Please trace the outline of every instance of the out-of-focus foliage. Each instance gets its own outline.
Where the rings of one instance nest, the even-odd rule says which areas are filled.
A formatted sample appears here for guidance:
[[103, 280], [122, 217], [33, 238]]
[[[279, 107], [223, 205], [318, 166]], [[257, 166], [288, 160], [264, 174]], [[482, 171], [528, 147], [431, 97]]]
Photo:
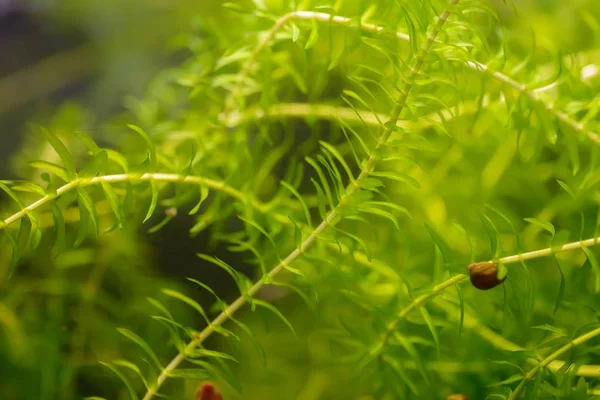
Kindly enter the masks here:
[[[598, 393], [600, 268], [594, 246], [599, 224], [598, 170], [600, 138], [598, 117], [600, 6], [594, 1], [483, 2], [478, 0], [368, 1], [305, 1], [164, 2], [89, 2], [58, 2], [49, 10], [66, 23], [84, 26], [99, 49], [110, 54], [104, 85], [114, 91], [134, 71], [127, 60], [151, 60], [156, 43], [185, 25], [193, 27], [168, 42], [181, 58], [155, 75], [142, 96], [125, 97], [126, 112], [95, 119], [93, 110], [68, 102], [57, 108], [53, 118], [31, 128], [13, 162], [19, 181], [0, 181], [4, 201], [0, 219], [0, 392], [8, 398], [76, 399], [91, 395], [109, 399], [168, 397], [192, 399], [200, 382], [213, 380], [226, 399], [441, 399], [453, 393], [466, 393], [470, 398], [583, 399]], [[504, 283], [487, 292], [468, 284], [467, 265], [484, 260], [495, 260]], [[162, 241], [168, 242], [167, 257], [159, 255]], [[167, 239], [178, 231], [181, 244]]]

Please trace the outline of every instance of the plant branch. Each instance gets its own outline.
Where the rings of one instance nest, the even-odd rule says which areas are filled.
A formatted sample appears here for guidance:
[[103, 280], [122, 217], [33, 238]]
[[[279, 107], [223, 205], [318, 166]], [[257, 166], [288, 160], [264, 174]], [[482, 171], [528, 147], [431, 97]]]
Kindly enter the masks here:
[[[446, 289], [464, 281], [470, 277], [465, 274], [459, 274], [433, 287], [432, 291], [416, 298], [411, 303], [401, 310], [397, 317], [389, 324], [383, 336], [383, 340], [380, 349], [384, 349], [392, 334], [402, 320], [413, 310], [420, 306]], [[591, 247], [600, 243], [600, 237], [596, 237], [565, 244], [558, 248], [554, 248], [550, 247], [529, 252], [503, 257], [497, 260], [497, 263], [508, 264], [549, 256], [558, 253], [576, 249]], [[492, 260], [487, 262], [496, 262]]]
[[[214, 332], [216, 327], [221, 325], [247, 302], [247, 297], [252, 296], [302, 254], [315, 240], [317, 236], [329, 226], [335, 224], [335, 220], [338, 216], [337, 210], [347, 197], [360, 190], [360, 181], [369, 176], [377, 160], [371, 155], [365, 164], [358, 178], [347, 190], [345, 195], [327, 216], [303, 242], [282, 261], [278, 264], [264, 277], [258, 281], [249, 289], [247, 294], [239, 297], [213, 320], [202, 332], [185, 347], [184, 351], [178, 354], [165, 368], [158, 377], [156, 386], [149, 389], [142, 400], [149, 400], [153, 397], [172, 371], [184, 360], [187, 353], [202, 343]], [[410, 91], [422, 67], [425, 58], [451, 11], [449, 7], [440, 16], [415, 59], [409, 75], [404, 84], [400, 97], [391, 113], [389, 124], [384, 130], [380, 137], [376, 149], [384, 146], [392, 132], [391, 126], [395, 125], [405, 105]], [[282, 17], [274, 27], [280, 28], [287, 20]], [[268, 44], [267, 38], [257, 48], [262, 48]], [[456, 5], [459, 0], [450, 0], [450, 6]], [[273, 28], [268, 32], [277, 32]]]
[[[225, 122], [238, 117], [233, 111], [241, 91], [243, 82], [247, 77], [254, 63], [262, 50], [266, 48], [276, 34], [287, 22], [295, 20], [315, 20], [319, 22], [328, 22], [358, 28], [367, 32], [378, 33], [384, 30], [384, 27], [373, 24], [361, 22], [357, 27], [351, 18], [319, 12], [303, 11], [295, 11], [287, 14], [278, 19], [276, 24], [269, 30], [243, 66], [235, 81], [235, 87], [228, 98], [225, 116]], [[547, 89], [554, 84], [535, 90], [531, 90], [521, 83], [498, 71], [492, 71], [484, 64], [474, 61], [467, 61], [463, 64], [475, 71], [484, 72], [502, 83], [510, 86], [525, 95], [533, 101], [541, 106], [561, 121], [596, 144], [600, 145], [600, 135], [588, 129], [581, 123], [574, 120], [567, 114], [556, 109], [550, 104], [542, 100], [537, 93]], [[410, 36], [402, 32], [396, 32], [395, 37], [404, 41], [410, 41]]]
[[[490, 329], [479, 321], [475, 316], [465, 310], [464, 314], [464, 326], [470, 329], [476, 334], [497, 348], [508, 352], [523, 351], [526, 349], [512, 342]], [[580, 365], [573, 371], [576, 376], [596, 377], [600, 377], [600, 365]], [[448, 314], [457, 315], [458, 311], [456, 310], [457, 306], [447, 301], [439, 299], [433, 302], [438, 307], [442, 309]], [[548, 368], [555, 372], [561, 369], [564, 365], [565, 361], [555, 359], [548, 364]], [[539, 362], [531, 358], [527, 358], [527, 362], [536, 366]]]
[[[280, 223], [291, 226], [292, 222], [286, 215], [273, 211], [269, 205], [252, 198], [243, 192], [228, 185], [224, 182], [199, 176], [159, 173], [147, 173], [142, 175], [130, 174], [123, 174], [99, 176], [92, 178], [78, 179], [68, 183], [57, 189], [56, 194], [49, 194], [37, 200], [15, 214], [0, 222], [0, 231], [8, 227], [27, 215], [37, 210], [52, 200], [77, 188], [101, 184], [101, 182], [115, 183], [149, 181], [183, 183], [199, 185], [204, 185], [208, 188], [226, 193], [243, 202], [250, 205], [261, 213], [268, 214]], [[389, 279], [398, 280], [399, 276], [385, 263], [376, 259], [369, 260], [366, 254], [355, 250], [353, 254], [355, 261], [375, 271]], [[69, 209], [65, 216], [65, 222], [79, 221], [79, 211], [75, 209]], [[338, 244], [332, 244], [328, 246], [337, 251], [341, 245], [344, 256], [350, 254], [350, 248], [342, 243]], [[112, 209], [107, 201], [101, 203], [101, 212], [106, 214], [111, 213]], [[40, 226], [46, 226], [51, 224], [51, 216], [40, 220]]]
[[55, 193], [48, 194], [27, 206], [0, 222], [0, 231], [41, 207], [54, 199], [63, 195], [68, 192], [77, 188], [95, 185], [99, 184], [103, 182], [110, 183], [114, 183], [140, 181], [156, 181], [180, 183], [186, 183], [202, 185], [212, 189], [222, 191], [234, 197], [244, 201], [250, 201], [251, 205], [260, 210], [266, 206], [253, 199], [249, 199], [244, 193], [220, 181], [199, 176], [195, 176], [165, 173], [145, 173], [141, 175], [137, 174], [120, 174], [100, 176], [92, 178], [78, 178], [58, 188]]
[[501, 82], [510, 86], [526, 96], [534, 102], [540, 105], [545, 109], [552, 114], [559, 120], [577, 132], [583, 135], [596, 144], [600, 146], [600, 135], [597, 133], [587, 129], [583, 124], [572, 119], [570, 116], [563, 112], [555, 109], [552, 105], [542, 100], [539, 96], [536, 91], [530, 90], [524, 85], [514, 80], [508, 76], [498, 71], [492, 71], [485, 65], [481, 63], [472, 61], [467, 61], [467, 66], [473, 69], [484, 71]]
[[549, 366], [554, 361], [563, 354], [581, 344], [599, 335], [600, 335], [600, 328], [597, 328], [578, 337], [560, 348], [545, 358], [536, 366], [527, 373], [515, 390], [508, 398], [508, 400], [515, 400], [520, 393], [531, 379], [537, 374], [539, 370]]

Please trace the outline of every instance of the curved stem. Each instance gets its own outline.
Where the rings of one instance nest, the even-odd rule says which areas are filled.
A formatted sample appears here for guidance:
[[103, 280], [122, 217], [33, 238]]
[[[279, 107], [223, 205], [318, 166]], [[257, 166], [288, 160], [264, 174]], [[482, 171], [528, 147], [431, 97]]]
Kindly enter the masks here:
[[580, 336], [557, 350], [544, 359], [535, 367], [528, 372], [515, 390], [508, 398], [508, 400], [515, 400], [526, 385], [539, 371], [541, 369], [545, 368], [563, 354], [581, 344], [599, 335], [600, 335], [600, 328], [597, 328]]
[[[363, 167], [359, 176], [348, 188], [345, 194], [340, 201], [326, 217], [302, 243], [264, 277], [253, 285], [246, 294], [239, 297], [213, 320], [202, 332], [185, 347], [184, 351], [178, 354], [165, 368], [158, 377], [156, 386], [149, 388], [142, 400], [149, 400], [153, 397], [172, 371], [185, 359], [186, 353], [201, 344], [215, 331], [215, 327], [221, 325], [247, 302], [248, 296], [252, 296], [296, 259], [313, 243], [318, 235], [331, 225], [335, 225], [335, 221], [338, 216], [338, 209], [344, 202], [346, 198], [361, 189], [360, 184], [361, 180], [369, 176], [376, 161], [375, 156], [371, 155]], [[391, 113], [389, 122], [380, 137], [376, 149], [383, 147], [389, 138], [392, 132], [391, 126], [395, 125], [406, 104], [407, 98], [424, 62], [425, 57], [451, 12], [449, 7], [440, 16], [415, 59], [409, 75], [405, 81], [399, 98]], [[275, 26], [279, 27], [288, 20], [280, 19]], [[459, 0], [450, 0], [450, 6], [456, 5]], [[269, 40], [265, 40], [260, 46], [266, 46]]]
[[[477, 335], [499, 349], [510, 352], [525, 351], [526, 349], [506, 339], [483, 324], [474, 316], [465, 309], [464, 316], [464, 326], [472, 330]], [[578, 365], [573, 372], [576, 376], [596, 377], [600, 377], [600, 365]], [[434, 305], [442, 309], [449, 315], [459, 315], [456, 305], [438, 298], [438, 301], [434, 301]], [[548, 368], [555, 372], [561, 369], [564, 365], [565, 361], [555, 359], [548, 364]], [[526, 361], [531, 364], [537, 365], [537, 361], [531, 358], [527, 358]]]
[[[326, 22], [355, 27], [366, 32], [378, 33], [384, 30], [384, 27], [373, 24], [361, 22], [357, 27], [351, 18], [319, 12], [303, 11], [295, 11], [287, 14], [278, 19], [276, 23], [266, 34], [244, 65], [236, 78], [236, 84], [226, 102], [227, 106], [224, 115], [226, 124], [232, 118], [238, 117], [233, 111], [241, 91], [243, 82], [248, 76], [253, 64], [262, 50], [267, 47], [278, 31], [289, 21], [300, 20]], [[510, 86], [526, 96], [552, 114], [561, 121], [596, 144], [600, 146], [600, 134], [587, 129], [584, 125], [572, 119], [568, 114], [557, 110], [550, 104], [544, 101], [539, 97], [538, 93], [550, 88], [553, 84], [540, 88], [531, 90], [521, 83], [498, 71], [492, 71], [484, 64], [474, 61], [467, 61], [463, 63], [472, 70], [485, 73], [502, 83]], [[402, 32], [395, 32], [395, 38], [409, 42], [411, 36]]]
[[[431, 292], [422, 295], [413, 300], [411, 303], [401, 310], [397, 317], [389, 324], [383, 336], [382, 344], [379, 349], [383, 349], [389, 340], [391, 335], [398, 325], [410, 312], [437, 295], [444, 290], [466, 280], [469, 275], [459, 274], [435, 286]], [[573, 242], [565, 244], [558, 248], [554, 248], [550, 247], [529, 252], [503, 257], [497, 260], [499, 263], [508, 264], [538, 258], [549, 256], [557, 253], [587, 247], [592, 247], [600, 242], [600, 236], [580, 241]], [[493, 262], [492, 260], [487, 262]]]
[[[68, 192], [80, 187], [90, 186], [99, 184], [103, 182], [112, 183], [150, 181], [155, 181], [196, 184], [205, 186], [212, 189], [222, 191], [240, 200], [247, 201], [249, 197], [240, 191], [220, 181], [199, 176], [184, 175], [169, 173], [145, 173], [141, 175], [137, 174], [120, 174], [100, 176], [92, 178], [78, 178], [58, 188], [55, 193], [46, 195], [0, 222], [0, 231], [56, 198], [61, 196]], [[263, 204], [253, 199], [249, 199], [253, 206], [259, 210], [265, 207]]]

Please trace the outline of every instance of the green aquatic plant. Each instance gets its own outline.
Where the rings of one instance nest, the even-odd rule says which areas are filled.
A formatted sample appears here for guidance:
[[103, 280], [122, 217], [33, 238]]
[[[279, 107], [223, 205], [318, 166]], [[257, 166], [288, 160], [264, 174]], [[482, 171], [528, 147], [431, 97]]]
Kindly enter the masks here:
[[[593, 49], [600, 39], [592, 1], [577, 14], [595, 36], [573, 50], [547, 40], [536, 42], [512, 19], [519, 5], [490, 5], [478, 0], [439, 0], [268, 4], [259, 0], [224, 3], [229, 29], [219, 17], [202, 17], [198, 30], [173, 42], [189, 53], [181, 65], [156, 76], [143, 99], [126, 99], [129, 112], [104, 125], [79, 126], [85, 111], [67, 104], [45, 128], [35, 126], [14, 163], [23, 179], [0, 182], [6, 199], [2, 219], [0, 322], [4, 332], [1, 352], [3, 375], [36, 385], [0, 383], [3, 392], [18, 398], [193, 398], [202, 382], [210, 380], [225, 399], [348, 399], [445, 398], [453, 394], [475, 399], [588, 398], [597, 393], [600, 272], [595, 246], [599, 240], [599, 105], [593, 67], [600, 57]], [[157, 241], [167, 241], [172, 228], [190, 233], [191, 266], [170, 255], [167, 274], [154, 268]]]

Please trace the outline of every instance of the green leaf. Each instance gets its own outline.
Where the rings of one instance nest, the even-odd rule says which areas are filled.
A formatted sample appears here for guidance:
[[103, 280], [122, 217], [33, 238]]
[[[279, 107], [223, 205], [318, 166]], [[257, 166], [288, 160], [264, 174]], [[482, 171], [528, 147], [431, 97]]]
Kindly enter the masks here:
[[557, 179], [558, 184], [574, 199], [576, 199], [576, 195], [572, 189], [564, 182], [560, 180]]
[[410, 356], [414, 360], [425, 383], [425, 384], [429, 385], [430, 383], [427, 376], [423, 363], [420, 356], [418, 352], [412, 343], [405, 338], [398, 332], [394, 332], [395, 339], [399, 341], [402, 346]]
[[73, 181], [73, 179], [69, 177], [65, 168], [56, 164], [50, 162], [44, 161], [34, 161], [29, 163], [29, 166], [33, 168], [38, 169], [46, 170], [52, 173], [59, 178], [65, 182]]
[[231, 317], [228, 319], [232, 321], [249, 336], [256, 351], [259, 357], [262, 367], [266, 367], [267, 364], [266, 359], [266, 354], [263, 348], [258, 341], [250, 328], [244, 324]]
[[289, 218], [290, 220], [294, 226], [294, 240], [296, 248], [300, 251], [302, 251], [302, 241], [303, 243], [302, 233], [300, 228], [294, 220], [290, 217]]
[[312, 18], [312, 27], [310, 35], [304, 48], [308, 49], [314, 46], [314, 45], [317, 41], [319, 37], [319, 26], [315, 17], [313, 20]]
[[207, 380], [213, 377], [209, 374], [208, 374], [206, 370], [202, 369], [192, 368], [194, 369], [177, 369], [169, 371], [167, 375], [173, 378], [191, 379], [198, 380]]
[[327, 201], [325, 198], [324, 192], [319, 184], [314, 178], [310, 178], [311, 182], [315, 187], [317, 193], [317, 197], [318, 201], [317, 205], [319, 212], [319, 214], [322, 220], [325, 220], [327, 216], [326, 211], [326, 205]]
[[21, 258], [23, 254], [26, 250], [28, 245], [31, 232], [32, 226], [31, 220], [27, 218], [21, 218], [19, 229], [16, 240], [14, 238], [9, 232], [6, 232], [7, 236], [11, 243], [13, 249], [9, 265], [8, 272], [8, 279], [11, 278], [16, 266]]
[[562, 301], [564, 297], [565, 287], [565, 279], [564, 274], [560, 265], [558, 261], [554, 255], [553, 254], [552, 258], [554, 261], [560, 274], [560, 282], [559, 289], [553, 314], [555, 314], [558, 309], [560, 304]]
[[200, 188], [200, 198], [198, 202], [195, 207], [191, 210], [190, 209], [189, 215], [195, 215], [199, 210], [204, 201], [206, 200], [209, 194], [209, 189], [205, 186], [201, 185]]
[[399, 375], [402, 380], [416, 396], [419, 396], [419, 392], [417, 388], [411, 380], [406, 374], [403, 368], [401, 367], [399, 362], [394, 359], [390, 357], [383, 357], [384, 362], [391, 366], [394, 371]]
[[235, 2], [226, 2], [222, 4], [222, 7], [234, 12], [242, 14], [249, 14], [255, 11], [255, 6], [253, 2], [249, 1], [244, 1], [238, 0]]
[[452, 253], [449, 247], [443, 239], [439, 234], [428, 222], [424, 222], [425, 227], [435, 244], [440, 251], [446, 263], [451, 262], [453, 258]]
[[344, 169], [348, 178], [351, 182], [355, 182], [355, 178], [350, 167], [343, 157], [335, 147], [328, 143], [324, 141], [319, 141], [319, 144], [323, 147], [325, 151], [329, 152], [340, 164]]
[[5, 231], [6, 236], [9, 240], [12, 248], [11, 258], [8, 269], [8, 279], [11, 278], [16, 266], [17, 265], [21, 255], [21, 251], [17, 243], [17, 241], [14, 237], [9, 231]]
[[212, 379], [223, 379], [233, 388], [239, 393], [241, 392], [242, 388], [237, 376], [233, 374], [227, 365], [221, 359], [215, 358], [209, 363], [201, 359], [192, 359], [188, 358], [187, 361], [200, 366], [205, 369]]
[[45, 196], [47, 195], [46, 190], [42, 187], [32, 182], [20, 182], [12, 186], [12, 190], [17, 191], [37, 194], [41, 196]]
[[6, 193], [15, 203], [17, 203], [18, 208], [21, 210], [25, 209], [25, 205], [23, 203], [20, 199], [9, 186], [8, 187], [7, 181], [0, 181], [0, 189]]
[[144, 385], [147, 389], [150, 387], [146, 379], [137, 365], [133, 363], [126, 360], [116, 360], [112, 362], [112, 363], [116, 365], [122, 366], [131, 370], [135, 372], [139, 377], [142, 381]]
[[124, 224], [124, 213], [121, 204], [117, 195], [111, 185], [107, 182], [103, 180], [101, 183], [102, 188], [114, 214], [116, 218], [119, 229], [122, 229]]
[[150, 297], [146, 297], [147, 301], [151, 303], [153, 306], [159, 310], [170, 319], [173, 319], [173, 317], [169, 310], [165, 307], [162, 303], [155, 299]]
[[82, 178], [92, 178], [104, 173], [105, 172], [108, 159], [108, 155], [106, 151], [102, 150], [93, 156], [92, 160], [83, 168], [80, 171], [78, 175]]
[[359, 212], [366, 213], [376, 215], [383, 217], [391, 221], [397, 230], [400, 230], [400, 227], [398, 223], [397, 218], [391, 213], [381, 209], [377, 207], [369, 206], [362, 203], [358, 208]]
[[293, 194], [300, 203], [302, 206], [306, 220], [307, 225], [312, 228], [312, 221], [310, 212], [308, 207], [304, 199], [293, 186], [282, 180], [280, 183], [281, 185]]
[[371, 172], [371, 176], [379, 178], [384, 178], [397, 181], [397, 182], [406, 183], [418, 189], [421, 187], [418, 181], [414, 178], [409, 175], [394, 171], [392, 172]]
[[123, 328], [117, 328], [117, 331], [141, 347], [144, 351], [150, 358], [153, 362], [156, 367], [159, 371], [163, 371], [164, 369], [158, 358], [149, 345], [139, 336], [133, 332], [127, 329]]
[[134, 131], [139, 134], [143, 138], [146, 143], [147, 147], [147, 154], [149, 161], [149, 172], [155, 172], [156, 170], [157, 162], [156, 151], [154, 143], [145, 131], [139, 127], [131, 124], [126, 125]]
[[159, 316], [154, 314], [151, 318], [162, 323], [170, 332], [175, 344], [175, 347], [180, 351], [184, 351], [185, 345], [181, 340], [178, 330], [186, 334], [190, 340], [194, 338], [193, 330], [184, 326], [170, 318]]
[[595, 294], [600, 293], [600, 265], [595, 255], [590, 248], [583, 246], [581, 248], [586, 256], [588, 261], [592, 267], [595, 277], [595, 281], [594, 290]]
[[460, 337], [462, 333], [462, 331], [464, 324], [464, 308], [465, 310], [464, 303], [464, 298], [462, 294], [462, 290], [461, 290], [459, 285], [454, 285], [456, 289], [459, 301], [460, 313], [460, 319], [458, 335]]
[[297, 25], [292, 23], [291, 25], [292, 33], [292, 41], [295, 42], [298, 40], [300, 34], [300, 30]]
[[158, 231], [168, 224], [176, 215], [176, 211], [174, 212], [170, 212], [174, 209], [171, 209], [166, 211], [163, 219], [155, 225], [148, 229], [148, 234], [152, 234]]
[[309, 157], [305, 157], [306, 162], [311, 165], [316, 172], [319, 178], [321, 186], [325, 194], [329, 204], [332, 208], [336, 204], [333, 199], [333, 198], [329, 184], [322, 169], [313, 159]]
[[436, 346], [436, 350], [439, 358], [440, 355], [440, 344], [438, 335], [434, 325], [429, 314], [429, 313], [425, 307], [420, 307], [419, 310], [425, 321], [427, 326], [431, 333]]
[[188, 352], [188, 356], [191, 358], [218, 358], [230, 360], [239, 363], [235, 358], [228, 354], [221, 352], [209, 350], [202, 348], [197, 348]]
[[87, 191], [81, 188], [77, 188], [76, 191], [78, 199], [80, 210], [83, 208], [86, 212], [92, 225], [91, 231], [93, 238], [97, 238], [99, 234], [99, 222], [94, 202], [90, 196]]
[[[242, 278], [239, 273], [226, 263], [218, 258], [200, 253], [197, 253], [197, 257], [198, 257], [215, 265], [227, 272], [231, 276], [238, 287], [240, 294], [247, 296], [246, 289], [243, 283]], [[248, 298], [250, 305], [254, 300], [249, 295]]]
[[158, 202], [159, 190], [157, 184], [154, 180], [150, 180], [151, 194], [152, 195], [150, 204], [148, 210], [144, 219], [142, 223], [146, 223], [152, 216], [156, 208]]
[[[376, 206], [387, 207], [400, 212], [404, 214], [408, 217], [412, 219], [412, 216], [410, 212], [405, 207], [395, 204], [396, 203], [377, 201], [366, 201], [362, 204], [368, 205], [366, 206], [372, 205]], [[359, 193], [361, 192], [357, 192], [355, 193]], [[371, 192], [366, 192], [369, 193]]]
[[76, 170], [74, 162], [72, 157], [70, 153], [62, 141], [58, 137], [51, 133], [47, 130], [42, 128], [41, 130], [44, 137], [50, 144], [54, 149], [61, 159], [63, 163], [63, 166], [66, 172], [66, 176], [70, 182], [76, 178]]
[[544, 381], [545, 369], [541, 369], [543, 370], [538, 371], [534, 380], [533, 384], [527, 386], [524, 395], [524, 400], [535, 400], [539, 398], [539, 389], [542, 382]]
[[542, 330], [558, 334], [562, 336], [566, 336], [566, 332], [562, 329], [548, 324], [542, 324], [544, 325], [539, 325], [533, 326], [530, 328], [535, 329]]
[[358, 183], [361, 188], [367, 190], [372, 190], [376, 188], [384, 186], [383, 182], [380, 180], [375, 178], [365, 177], [367, 178], [362, 178]]
[[528, 222], [538, 226], [549, 232], [552, 236], [552, 238], [555, 234], [555, 230], [554, 226], [550, 222], [544, 221], [542, 221], [536, 218], [524, 218], [524, 220]]
[[364, 240], [358, 236], [336, 227], [334, 229], [339, 232], [347, 236], [359, 244], [363, 249], [368, 261], [371, 262], [372, 258], [369, 247]]
[[490, 242], [490, 250], [493, 258], [497, 258], [501, 251], [500, 249], [498, 237], [499, 235], [498, 231], [496, 227], [488, 216], [482, 213], [480, 216], [485, 229], [488, 235]]
[[179, 292], [169, 289], [162, 289], [162, 292], [166, 295], [175, 298], [184, 302], [194, 308], [201, 315], [209, 326], [211, 322], [208, 317], [203, 308], [199, 303], [185, 295]]
[[257, 306], [258, 305], [263, 307], [269, 310], [275, 314], [284, 324], [288, 326], [288, 327], [296, 338], [298, 337], [292, 325], [287, 319], [276, 307], [269, 303], [259, 299], [253, 299]]
[[104, 362], [100, 362], [100, 364], [108, 368], [116, 374], [121, 380], [125, 385], [129, 393], [129, 397], [133, 400], [138, 400], [135, 389], [134, 390], [133, 386], [126, 376], [118, 369], [112, 365], [108, 363]]
[[497, 279], [499, 280], [503, 280], [508, 274], [508, 270], [505, 264], [501, 263], [498, 263]]
[[66, 228], [64, 219], [63, 214], [55, 202], [51, 202], [51, 208], [54, 222], [55, 238], [54, 243], [52, 251], [52, 257], [56, 258], [64, 248], [65, 244]]
[[83, 143], [88, 149], [90, 153], [90, 154], [94, 155], [98, 153], [100, 149], [96, 143], [90, 136], [85, 133], [81, 131], [76, 131], [75, 133], [76, 135]]

